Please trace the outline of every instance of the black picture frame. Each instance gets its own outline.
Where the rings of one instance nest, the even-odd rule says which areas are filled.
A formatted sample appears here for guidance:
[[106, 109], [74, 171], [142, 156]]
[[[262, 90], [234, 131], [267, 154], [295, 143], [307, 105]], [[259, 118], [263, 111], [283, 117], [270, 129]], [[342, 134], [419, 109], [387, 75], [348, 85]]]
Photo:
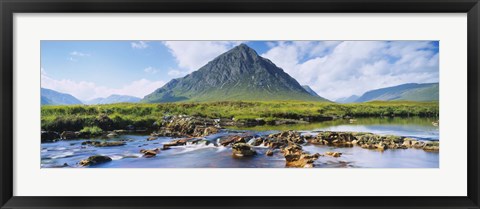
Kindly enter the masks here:
[[[0, 204], [2, 208], [138, 208], [479, 208], [479, 135], [480, 131], [479, 122], [479, 92], [480, 85], [479, 62], [480, 58], [479, 35], [480, 5], [478, 0], [364, 0], [237, 0], [224, 1], [219, 0], [59, 0], [0, 0], [1, 18], [1, 55], [0, 114], [1, 122], [0, 131], [1, 136], [0, 151]], [[13, 196], [13, 120], [13, 110], [16, 106], [13, 102], [13, 14], [18, 13], [158, 13], [166, 13], [264, 13], [401, 13], [467, 13], [468, 23], [468, 167], [468, 195], [464, 197], [373, 197], [369, 196], [343, 197], [213, 197], [209, 196], [199, 197], [31, 197]]]

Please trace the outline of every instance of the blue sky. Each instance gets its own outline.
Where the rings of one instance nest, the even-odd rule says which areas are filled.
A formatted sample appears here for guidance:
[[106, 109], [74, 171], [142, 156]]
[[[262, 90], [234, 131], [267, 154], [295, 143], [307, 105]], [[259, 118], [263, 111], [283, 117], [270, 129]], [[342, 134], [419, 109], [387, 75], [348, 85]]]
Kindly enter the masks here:
[[[85, 100], [117, 94], [122, 94], [142, 97], [174, 78], [181, 77], [198, 69], [212, 59], [244, 41], [41, 41], [41, 58], [42, 86], [43, 87], [71, 94], [80, 99]], [[246, 44], [256, 50], [258, 54], [271, 60], [303, 85], [309, 85], [320, 95], [332, 100], [354, 94], [358, 95], [372, 89], [413, 82], [419, 83], [438, 82], [438, 62], [439, 42], [433, 41], [247, 41]]]

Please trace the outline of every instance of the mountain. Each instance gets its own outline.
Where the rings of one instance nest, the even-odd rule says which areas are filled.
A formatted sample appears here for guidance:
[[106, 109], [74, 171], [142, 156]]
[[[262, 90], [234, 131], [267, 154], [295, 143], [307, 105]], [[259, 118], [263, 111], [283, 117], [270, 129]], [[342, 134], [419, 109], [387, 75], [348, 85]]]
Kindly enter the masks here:
[[106, 98], [97, 98], [84, 102], [87, 104], [103, 104], [122, 103], [136, 103], [140, 101], [141, 99], [141, 98], [125, 95], [118, 95], [112, 94], [114, 95], [111, 95]]
[[356, 101], [359, 97], [360, 96], [354, 95], [347, 97], [343, 97], [335, 100], [335, 102], [340, 103], [352, 103]]
[[196, 71], [182, 78], [174, 79], [152, 93], [144, 97], [142, 102], [156, 103], [163, 102], [194, 101], [221, 101], [244, 100], [254, 101], [285, 100], [329, 101], [324, 98], [310, 95], [298, 82], [269, 60], [260, 56], [251, 48], [244, 44], [242, 44], [220, 55]]
[[363, 102], [376, 100], [385, 101], [401, 101], [399, 100], [408, 101], [439, 101], [439, 83], [425, 83], [421, 84], [415, 83], [408, 83], [406, 84], [373, 90], [365, 93], [354, 102]]
[[302, 85], [302, 86], [310, 95], [318, 97], [320, 96], [312, 89], [307, 85]]
[[65, 105], [78, 104], [82, 104], [82, 102], [70, 94], [62, 93], [50, 89], [42, 88], [41, 89], [41, 105]]

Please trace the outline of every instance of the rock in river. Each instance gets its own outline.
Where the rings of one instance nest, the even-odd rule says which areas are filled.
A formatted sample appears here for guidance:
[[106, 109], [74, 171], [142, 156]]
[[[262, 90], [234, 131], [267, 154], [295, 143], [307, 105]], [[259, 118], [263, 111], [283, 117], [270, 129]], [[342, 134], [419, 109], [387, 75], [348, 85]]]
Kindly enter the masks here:
[[151, 141], [159, 139], [157, 138], [159, 137], [151, 136], [147, 138], [147, 141]]
[[425, 143], [424, 147], [423, 145], [423, 150], [429, 152], [439, 152], [439, 143], [437, 142], [427, 142], [429, 143]]
[[97, 141], [85, 141], [80, 144], [82, 145], [91, 145], [97, 147], [105, 147], [118, 146], [122, 146], [126, 144], [125, 142], [121, 141], [105, 141], [101, 142]]
[[232, 154], [235, 156], [240, 157], [247, 156], [251, 156], [256, 154], [256, 151], [252, 149], [253, 148], [249, 145], [245, 143], [237, 143], [232, 146]]
[[264, 143], [264, 138], [260, 137], [258, 137], [252, 140], [254, 141], [250, 144], [254, 146], [259, 146]]
[[299, 132], [295, 131], [285, 131], [275, 134], [271, 134], [268, 136], [269, 138], [285, 140], [288, 142], [297, 144], [301, 144], [305, 143], [304, 135], [303, 137]]
[[219, 144], [223, 146], [227, 146], [232, 144], [241, 143], [247, 143], [253, 136], [246, 135], [242, 136], [236, 135], [230, 135], [228, 136], [222, 137], [219, 142]]
[[333, 146], [344, 147], [349, 147], [353, 146], [353, 144], [357, 142], [357, 138], [351, 133], [345, 132], [333, 132], [327, 131], [325, 132], [321, 132], [315, 137], [310, 139], [309, 142], [313, 144], [329, 145]]
[[152, 150], [147, 150], [143, 149], [139, 151], [144, 154], [143, 157], [150, 158], [156, 156], [156, 154], [157, 154], [161, 151], [157, 148]]
[[216, 127], [210, 126], [211, 127], [206, 127], [204, 130], [203, 136], [207, 136], [209, 135], [218, 133], [218, 129]]
[[182, 137], [198, 137], [210, 135], [218, 132], [218, 130], [215, 126], [215, 123], [213, 119], [195, 117], [180, 115], [176, 116], [168, 117], [164, 118], [161, 126], [154, 135], [159, 136]]
[[112, 161], [111, 157], [99, 155], [94, 155], [96, 156], [91, 156], [87, 159], [81, 161], [78, 163], [82, 166], [86, 166], [95, 165]]
[[111, 132], [106, 136], [111, 138], [118, 137], [118, 134], [117, 133], [112, 131], [113, 132]]
[[180, 139], [174, 140], [164, 144], [162, 149], [166, 150], [173, 146], [182, 146], [187, 144], [187, 142], [189, 142], [193, 144], [197, 143], [203, 139], [199, 138], [182, 138], [184, 139]]
[[273, 156], [273, 150], [271, 149], [269, 149], [266, 153], [267, 156]]
[[339, 157], [343, 154], [342, 153], [336, 152], [327, 152], [324, 154], [330, 156], [335, 157]]
[[53, 142], [57, 139], [60, 139], [60, 135], [56, 132], [50, 131], [41, 131], [41, 141], [42, 143], [47, 142]]
[[77, 138], [78, 136], [75, 132], [71, 131], [65, 131], [61, 133], [60, 138], [64, 140], [73, 139]]
[[283, 149], [283, 153], [285, 157], [286, 163], [286, 167], [306, 168], [310, 168], [314, 166], [313, 165], [314, 161], [318, 159], [321, 155], [317, 153], [312, 155], [307, 153], [303, 151], [301, 146], [296, 144], [292, 144]]

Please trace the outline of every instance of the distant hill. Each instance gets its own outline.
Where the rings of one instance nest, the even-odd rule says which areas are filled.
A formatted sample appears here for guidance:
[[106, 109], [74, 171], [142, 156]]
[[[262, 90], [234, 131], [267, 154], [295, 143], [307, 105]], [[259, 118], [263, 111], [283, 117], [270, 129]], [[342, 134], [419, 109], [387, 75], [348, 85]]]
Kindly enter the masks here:
[[242, 44], [220, 55], [196, 71], [182, 78], [174, 79], [163, 86], [143, 98], [142, 102], [154, 103], [186, 101], [222, 101], [243, 100], [258, 101], [283, 100], [329, 101], [321, 97], [312, 95], [308, 92], [293, 78], [269, 60], [260, 56], [251, 48], [244, 44]]
[[42, 88], [41, 89], [41, 105], [67, 105], [78, 104], [82, 104], [82, 102], [73, 96], [69, 94], [58, 92], [50, 89]]
[[311, 87], [307, 85], [302, 85], [302, 86], [310, 95], [320, 97], [312, 88], [311, 90]]
[[426, 83], [422, 84], [412, 83], [408, 83], [406, 84], [373, 90], [365, 93], [362, 96], [355, 100], [355, 102], [364, 102], [377, 100], [382, 101], [439, 101], [439, 83]]
[[356, 101], [359, 97], [360, 96], [355, 95], [351, 95], [353, 96], [338, 98], [340, 99], [335, 100], [335, 102], [340, 103], [351, 103]]
[[104, 104], [123, 103], [136, 103], [140, 101], [142, 99], [137, 97], [125, 95], [117, 95], [113, 94], [115, 95], [111, 95], [106, 98], [97, 98], [90, 100], [86, 101], [85, 104]]

